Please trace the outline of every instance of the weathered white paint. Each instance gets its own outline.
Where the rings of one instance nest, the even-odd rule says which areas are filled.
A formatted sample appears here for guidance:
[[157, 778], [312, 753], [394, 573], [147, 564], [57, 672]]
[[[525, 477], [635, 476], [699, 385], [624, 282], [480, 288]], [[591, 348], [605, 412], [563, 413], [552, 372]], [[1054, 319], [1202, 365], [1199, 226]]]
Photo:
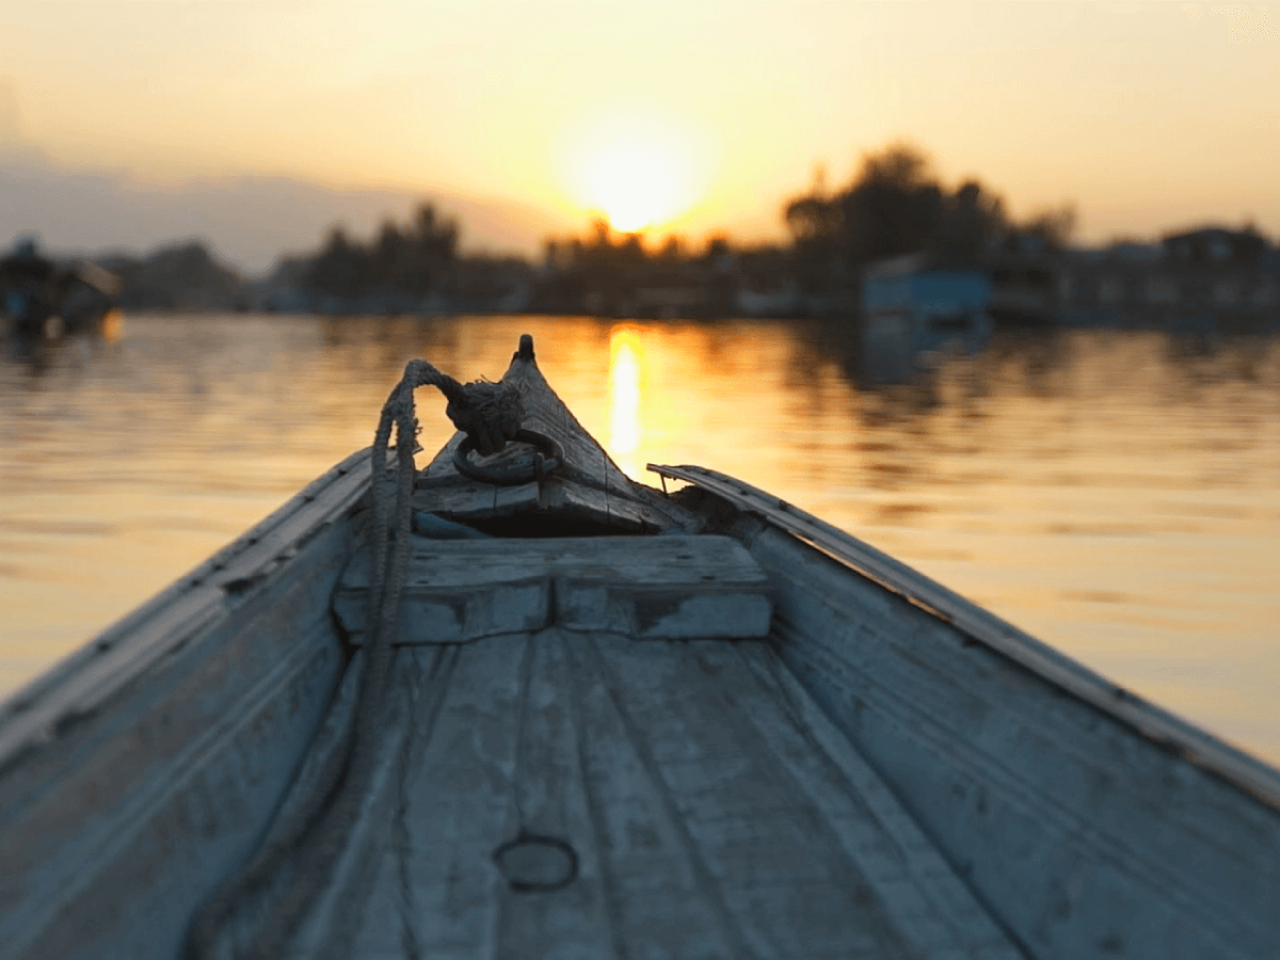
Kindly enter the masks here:
[[[415, 537], [412, 559], [401, 603], [400, 644], [462, 643], [487, 636], [532, 631], [557, 624], [569, 629], [621, 632], [639, 639], [726, 638], [762, 637], [768, 634], [772, 610], [769, 580], [749, 553], [732, 538], [711, 536], [659, 537], [607, 537], [438, 541]], [[355, 644], [364, 643], [371, 564], [367, 550], [353, 557], [334, 596], [334, 610]]]
[[[1185, 753], [1171, 735], [1156, 741], [1129, 718], [1139, 708], [1146, 723], [1169, 717], [1139, 702], [1111, 711], [1072, 687], [1092, 677], [1102, 690], [1112, 686], [1058, 655], [1042, 661], [1043, 646], [1033, 641], [1021, 657], [1011, 645], [1021, 639], [1012, 626], [995, 642], [961, 629], [932, 612], [951, 602], [941, 588], [929, 593], [927, 607], [906, 600], [929, 582], [919, 575], [879, 582], [895, 573], [884, 564], [868, 579], [831, 554], [842, 545], [832, 537], [821, 552], [780, 528], [785, 523], [816, 523], [791, 506], [784, 515], [728, 486], [720, 496], [761, 516], [738, 518], [728, 529], [750, 547], [776, 584], [778, 654], [857, 751], [872, 763], [935, 845], [1028, 954], [1037, 957], [1276, 957], [1280, 937], [1280, 811], [1258, 793], [1274, 772], [1198, 731]], [[1231, 774], [1255, 766], [1261, 773], [1243, 785]]]
[[349, 514], [367, 482], [367, 453], [357, 455], [314, 483], [252, 531], [8, 701], [0, 720], [0, 957], [170, 958], [177, 953], [190, 914], [224, 874], [249, 854], [288, 784], [324, 711], [345, 659], [326, 604], [356, 534]]
[[[929, 844], [878, 777], [856, 754], [763, 641], [632, 644], [626, 637], [550, 630], [530, 635], [490, 638], [463, 646], [398, 649], [394, 689], [376, 779], [330, 878], [315, 878], [313, 907], [289, 956], [356, 958], [438, 957], [623, 958], [648, 956], [838, 960], [852, 957], [1013, 960], [1019, 954]], [[555, 891], [519, 892], [508, 885], [493, 855], [503, 844], [522, 835], [549, 837], [572, 848], [578, 873]]]
[[648, 464], [649, 469], [666, 476], [696, 484], [746, 512], [759, 515], [778, 528], [809, 543], [840, 562], [953, 625], [974, 640], [988, 646], [1077, 697], [1131, 725], [1148, 738], [1165, 743], [1191, 761], [1255, 794], [1262, 801], [1280, 809], [1280, 771], [1235, 749], [1179, 717], [1145, 701], [1051, 647], [868, 544], [743, 481], [697, 466], [676, 467]]

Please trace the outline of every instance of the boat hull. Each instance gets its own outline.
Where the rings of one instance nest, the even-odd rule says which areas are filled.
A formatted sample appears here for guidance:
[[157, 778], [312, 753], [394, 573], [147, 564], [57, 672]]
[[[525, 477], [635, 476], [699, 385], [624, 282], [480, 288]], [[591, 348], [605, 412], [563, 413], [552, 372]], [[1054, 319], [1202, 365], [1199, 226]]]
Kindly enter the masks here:
[[777, 655], [854, 748], [882, 777], [926, 835], [1022, 951], [1033, 957], [1121, 956], [1150, 958], [1273, 957], [1280, 942], [1280, 810], [1190, 758], [1180, 744], [1155, 740], [920, 608], [774, 527], [747, 520], [739, 529], [775, 586]]
[[329, 611], [329, 598], [357, 536], [356, 508], [367, 489], [367, 451], [334, 469], [254, 529], [4, 704], [0, 722], [0, 843], [6, 865], [0, 880], [0, 957], [168, 958], [178, 956], [193, 911], [260, 841], [328, 708], [348, 655]]

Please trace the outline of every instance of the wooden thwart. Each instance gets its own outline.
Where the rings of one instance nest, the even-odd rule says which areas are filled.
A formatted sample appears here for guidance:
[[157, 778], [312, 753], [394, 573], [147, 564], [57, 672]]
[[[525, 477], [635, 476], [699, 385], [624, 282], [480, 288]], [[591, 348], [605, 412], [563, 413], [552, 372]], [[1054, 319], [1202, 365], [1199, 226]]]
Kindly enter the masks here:
[[[442, 542], [415, 537], [411, 564], [402, 599], [398, 645], [462, 643], [489, 636], [538, 630], [555, 625], [568, 629], [619, 632], [641, 639], [758, 638], [768, 635], [772, 612], [769, 579], [744, 547], [735, 540], [721, 536], [612, 537], [505, 539]], [[363, 550], [352, 559], [333, 598], [335, 613], [356, 644], [364, 643], [371, 555]]]
[[498, 486], [470, 480], [458, 474], [449, 463], [446, 468], [433, 464], [430, 479], [420, 480], [414, 496], [415, 508], [456, 522], [469, 523], [524, 514], [541, 513], [569, 521], [590, 522], [622, 534], [659, 531], [673, 525], [672, 515], [680, 512], [674, 506], [664, 513], [633, 495], [627, 486], [611, 491], [597, 489], [553, 475], [540, 484], [533, 482], [510, 486]]

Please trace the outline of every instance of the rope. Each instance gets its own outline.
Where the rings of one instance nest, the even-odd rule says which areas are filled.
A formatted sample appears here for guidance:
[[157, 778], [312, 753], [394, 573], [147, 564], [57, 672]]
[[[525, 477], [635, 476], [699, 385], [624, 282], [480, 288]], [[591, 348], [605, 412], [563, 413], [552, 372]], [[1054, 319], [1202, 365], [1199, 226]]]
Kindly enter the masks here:
[[[523, 411], [519, 393], [512, 386], [480, 380], [463, 385], [425, 361], [415, 358], [406, 365], [403, 377], [390, 394], [382, 410], [371, 453], [370, 493], [373, 518], [373, 567], [368, 595], [368, 637], [364, 649], [356, 708], [338, 743], [323, 765], [315, 787], [286, 820], [273, 824], [265, 841], [240, 873], [227, 881], [198, 910], [189, 931], [184, 956], [190, 960], [215, 960], [222, 933], [249, 896], [267, 894], [291, 856], [296, 858], [289, 881], [262, 928], [238, 956], [273, 958], [283, 955], [318, 890], [322, 888], [358, 815], [371, 777], [386, 704], [400, 596], [407, 575], [411, 550], [412, 497], [416, 470], [414, 459], [418, 429], [413, 393], [419, 386], [437, 386], [448, 400], [446, 414], [483, 456], [498, 452], [519, 432]], [[396, 429], [395, 512], [393, 523], [389, 501], [387, 457], [392, 426]]]

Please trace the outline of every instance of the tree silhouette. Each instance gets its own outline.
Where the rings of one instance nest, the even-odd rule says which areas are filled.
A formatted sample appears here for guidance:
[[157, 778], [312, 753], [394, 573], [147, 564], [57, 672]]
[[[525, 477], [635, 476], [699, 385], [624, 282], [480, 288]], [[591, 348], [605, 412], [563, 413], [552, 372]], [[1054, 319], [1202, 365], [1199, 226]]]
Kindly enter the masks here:
[[1019, 228], [1018, 234], [1043, 250], [1058, 251], [1066, 247], [1074, 231], [1076, 220], [1076, 212], [1074, 206], [1068, 204], [1057, 208], [1041, 212], [1033, 217]]
[[972, 264], [997, 246], [1008, 233], [1009, 224], [1001, 198], [989, 192], [977, 180], [967, 180], [948, 198], [944, 215], [929, 248], [946, 264], [959, 266]]
[[383, 222], [375, 240], [366, 247], [351, 241], [340, 226], [332, 229], [320, 253], [314, 257], [305, 273], [306, 285], [330, 295], [347, 298], [359, 296], [374, 288], [393, 295], [421, 297], [447, 285], [457, 258], [458, 227], [454, 221], [441, 218], [431, 203], [423, 203], [415, 211], [408, 224], [402, 227], [389, 218]]
[[808, 193], [794, 198], [784, 206], [784, 218], [792, 237], [791, 251], [797, 280], [809, 292], [827, 292], [854, 285], [862, 267], [875, 260], [922, 252], [942, 266], [978, 267], [998, 251], [1034, 249], [1049, 252], [1065, 247], [1074, 226], [1074, 210], [1069, 206], [1045, 212], [1020, 225], [1010, 219], [1001, 198], [975, 179], [968, 179], [950, 192], [938, 182], [927, 155], [910, 144], [900, 142], [864, 156], [857, 174], [846, 188], [829, 194], [819, 178]]

